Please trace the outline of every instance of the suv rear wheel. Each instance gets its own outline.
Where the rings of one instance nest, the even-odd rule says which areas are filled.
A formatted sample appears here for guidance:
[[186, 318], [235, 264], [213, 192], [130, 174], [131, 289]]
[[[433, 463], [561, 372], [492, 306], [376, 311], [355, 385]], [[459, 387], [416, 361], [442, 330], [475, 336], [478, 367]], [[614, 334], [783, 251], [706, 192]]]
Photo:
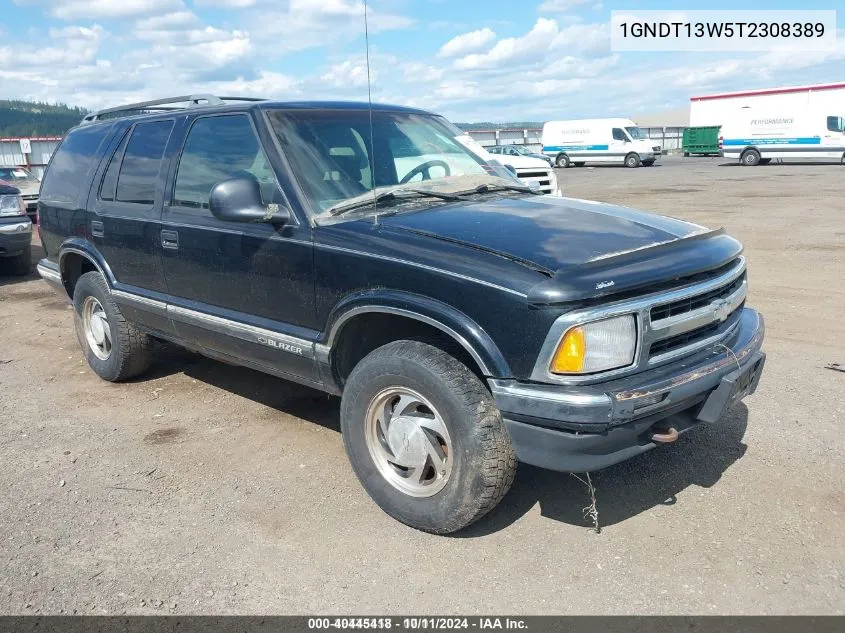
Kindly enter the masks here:
[[103, 379], [114, 382], [124, 380], [141, 374], [149, 367], [152, 357], [152, 339], [125, 319], [111, 296], [107, 283], [99, 272], [87, 272], [79, 278], [74, 289], [73, 300], [76, 332], [89, 366]]
[[556, 166], [559, 168], [568, 168], [570, 164], [570, 158], [565, 154], [559, 154], [556, 158]]
[[370, 353], [355, 367], [346, 383], [341, 404], [341, 426], [345, 447], [353, 468], [366, 491], [385, 512], [409, 526], [432, 533], [450, 533], [467, 526], [494, 508], [510, 488], [515, 475], [516, 461], [504, 424], [490, 394], [476, 375], [460, 362], [440, 349], [422, 342], [404, 340], [390, 343]]

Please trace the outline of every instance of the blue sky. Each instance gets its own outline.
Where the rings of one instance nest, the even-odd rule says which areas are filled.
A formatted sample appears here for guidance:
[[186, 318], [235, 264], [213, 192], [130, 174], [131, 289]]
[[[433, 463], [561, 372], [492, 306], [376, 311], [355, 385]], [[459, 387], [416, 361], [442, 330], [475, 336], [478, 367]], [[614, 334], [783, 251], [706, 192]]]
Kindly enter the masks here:
[[[845, 80], [845, 6], [838, 16], [837, 50], [805, 53], [614, 53], [610, 51], [609, 22], [612, 9], [832, 9], [837, 3], [804, 2], [700, 2], [577, 0], [370, 0], [369, 9], [371, 71], [373, 99], [433, 109], [456, 121], [540, 120], [571, 117], [650, 114], [687, 107], [689, 96], [720, 91]], [[367, 94], [362, 0], [0, 0], [0, 98], [33, 98], [95, 108], [151, 98], [195, 92], [256, 95], [285, 99], [365, 99]]]

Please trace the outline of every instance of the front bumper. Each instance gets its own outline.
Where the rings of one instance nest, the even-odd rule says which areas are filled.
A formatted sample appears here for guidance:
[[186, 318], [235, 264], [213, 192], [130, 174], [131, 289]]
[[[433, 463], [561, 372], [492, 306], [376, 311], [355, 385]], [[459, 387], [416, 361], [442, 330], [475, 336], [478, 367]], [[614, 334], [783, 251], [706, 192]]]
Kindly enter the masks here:
[[671, 428], [680, 433], [703, 421], [714, 422], [728, 405], [755, 391], [766, 357], [761, 350], [765, 329], [763, 318], [755, 310], [744, 308], [740, 320], [740, 326], [723, 348], [706, 350], [653, 370], [603, 383], [585, 386], [555, 386], [496, 379], [489, 381], [495, 401], [502, 414], [518, 459], [537, 466], [561, 471], [584, 472], [604, 468], [654, 448], [659, 442], [652, 439], [655, 433]]
[[28, 219], [22, 219], [15, 217], [14, 219], [10, 218], [4, 218], [0, 225], [0, 257], [11, 257], [16, 256], [24, 252], [30, 248], [32, 236], [32, 222]]

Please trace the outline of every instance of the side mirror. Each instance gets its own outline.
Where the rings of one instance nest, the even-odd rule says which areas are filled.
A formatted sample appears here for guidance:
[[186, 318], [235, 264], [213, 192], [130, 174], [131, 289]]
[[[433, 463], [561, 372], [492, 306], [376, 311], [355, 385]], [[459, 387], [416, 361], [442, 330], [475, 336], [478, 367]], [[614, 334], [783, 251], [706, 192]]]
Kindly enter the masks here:
[[274, 204], [268, 205], [263, 204], [259, 182], [255, 178], [243, 177], [223, 181], [215, 185], [211, 191], [209, 201], [209, 206], [213, 215], [222, 221], [233, 222], [267, 222], [275, 224], [284, 224], [290, 220], [289, 209]]

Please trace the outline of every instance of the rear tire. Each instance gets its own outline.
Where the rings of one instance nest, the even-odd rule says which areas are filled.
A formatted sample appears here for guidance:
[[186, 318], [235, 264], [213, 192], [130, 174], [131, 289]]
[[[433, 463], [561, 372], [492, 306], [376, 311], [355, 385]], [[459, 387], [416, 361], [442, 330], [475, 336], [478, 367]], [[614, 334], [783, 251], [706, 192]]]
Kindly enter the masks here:
[[576, 167], [583, 167], [585, 164], [585, 162], [575, 162], [574, 165]]
[[625, 157], [624, 163], [626, 167], [631, 168], [635, 168], [639, 167], [642, 163], [639, 155], [632, 152]]
[[556, 158], [555, 164], [559, 168], [567, 168], [570, 164], [570, 160], [568, 156], [564, 154], [559, 154]]
[[466, 366], [439, 348], [418, 341], [400, 340], [376, 349], [358, 363], [347, 380], [341, 401], [341, 430], [346, 450], [357, 477], [371, 498], [388, 514], [406, 525], [431, 533], [444, 534], [462, 529], [486, 514], [500, 502], [512, 484], [516, 468], [516, 459], [500, 414], [485, 386]]
[[647, 160], [642, 162], [642, 165], [646, 167], [650, 167], [654, 165], [655, 161], [653, 160]]
[[683, 155], [685, 157], [689, 157], [690, 155], [690, 153], [688, 152], [684, 152]]
[[767, 165], [771, 163], [772, 159], [768, 158], [770, 159], [761, 159], [759, 164], [762, 165]]
[[741, 164], [745, 166], [755, 166], [759, 165], [762, 159], [760, 154], [758, 150], [754, 149], [748, 149], [741, 155], [740, 160]]
[[96, 374], [107, 381], [116, 382], [134, 377], [147, 370], [152, 360], [152, 338], [138, 329], [124, 318], [119, 308], [112, 298], [106, 281], [99, 272], [87, 272], [79, 278], [74, 289], [73, 300], [76, 331], [78, 339], [89, 365]]
[[24, 252], [7, 260], [10, 274], [14, 276], [26, 276], [30, 274], [32, 266], [31, 248], [28, 246]]

